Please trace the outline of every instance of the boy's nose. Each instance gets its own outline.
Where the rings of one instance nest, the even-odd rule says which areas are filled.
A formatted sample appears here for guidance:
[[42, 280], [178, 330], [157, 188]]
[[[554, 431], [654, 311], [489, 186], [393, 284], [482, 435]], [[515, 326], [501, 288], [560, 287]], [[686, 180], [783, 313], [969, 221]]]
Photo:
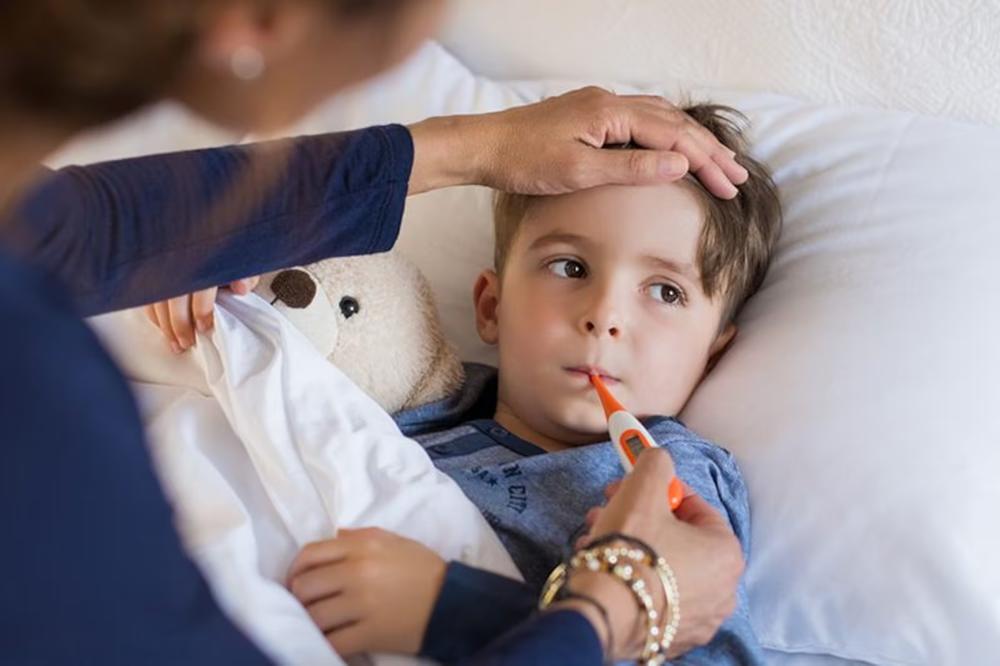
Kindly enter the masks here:
[[622, 312], [619, 308], [622, 295], [620, 289], [616, 289], [614, 284], [609, 281], [600, 282], [595, 280], [585, 294], [580, 294], [583, 298], [581, 304], [583, 309], [579, 313], [578, 325], [583, 333], [599, 338], [608, 336], [614, 339], [620, 337], [623, 327]]
[[612, 337], [618, 337], [620, 333], [618, 326], [611, 324], [600, 324], [591, 319], [585, 320], [585, 327], [587, 332], [599, 337], [605, 334], [605, 332]]

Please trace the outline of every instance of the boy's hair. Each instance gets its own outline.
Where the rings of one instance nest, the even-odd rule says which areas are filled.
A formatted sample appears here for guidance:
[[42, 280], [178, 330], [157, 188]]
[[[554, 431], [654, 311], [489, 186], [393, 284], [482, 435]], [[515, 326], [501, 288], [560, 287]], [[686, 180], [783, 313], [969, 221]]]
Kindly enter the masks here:
[[[695, 193], [704, 212], [704, 221], [699, 243], [697, 260], [703, 291], [710, 299], [721, 293], [725, 300], [719, 331], [730, 323], [747, 299], [755, 293], [762, 283], [782, 225], [781, 207], [777, 189], [766, 167], [748, 155], [744, 126], [749, 123], [744, 115], [729, 107], [710, 104], [688, 105], [682, 109], [697, 122], [707, 128], [722, 143], [736, 152], [737, 161], [749, 172], [748, 180], [740, 186], [738, 195], [732, 200], [719, 199], [706, 190], [697, 179], [689, 174], [683, 181]], [[502, 274], [509, 250], [528, 209], [535, 197], [498, 192], [494, 203], [495, 269]]]

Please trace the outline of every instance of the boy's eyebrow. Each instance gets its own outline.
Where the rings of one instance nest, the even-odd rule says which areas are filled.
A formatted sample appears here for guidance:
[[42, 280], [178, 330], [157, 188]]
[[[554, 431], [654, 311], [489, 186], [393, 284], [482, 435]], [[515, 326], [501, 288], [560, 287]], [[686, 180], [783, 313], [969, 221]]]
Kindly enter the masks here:
[[698, 272], [692, 264], [684, 262], [679, 262], [653, 255], [645, 255], [641, 258], [649, 263], [663, 268], [669, 271], [683, 276], [695, 283], [699, 282]]
[[546, 245], [560, 243], [587, 245], [591, 245], [592, 241], [586, 237], [575, 233], [560, 231], [556, 231], [541, 236], [533, 241], [528, 249], [533, 250]]

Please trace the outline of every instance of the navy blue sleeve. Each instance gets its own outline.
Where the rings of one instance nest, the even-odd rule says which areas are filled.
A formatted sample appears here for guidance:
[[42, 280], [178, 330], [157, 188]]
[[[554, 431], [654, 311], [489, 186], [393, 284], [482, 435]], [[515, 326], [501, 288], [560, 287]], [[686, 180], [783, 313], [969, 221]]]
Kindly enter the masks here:
[[413, 157], [413, 142], [406, 127], [392, 125], [342, 133], [317, 135], [262, 143], [164, 154], [60, 169], [42, 180], [19, 206], [12, 229], [5, 230], [6, 244], [57, 277], [71, 293], [79, 314], [89, 315], [143, 304], [288, 266], [310, 263], [329, 257], [373, 253], [391, 249], [398, 234]]
[[0, 572], [0, 663], [27, 666], [145, 666], [238, 664], [248, 666], [267, 663], [265, 656], [222, 614], [202, 576], [184, 551], [174, 529], [171, 512], [153, 470], [136, 407], [125, 382], [90, 331], [53, 283], [13, 264], [0, 251], [0, 308], [6, 318], [0, 329], [0, 415], [3, 462], [0, 466]]
[[456, 562], [449, 562], [443, 586], [434, 608], [423, 639], [420, 654], [444, 663], [451, 663], [476, 653], [492, 641], [531, 616], [535, 609], [537, 596], [523, 583], [504, 576]]
[[471, 666], [499, 666], [557, 664], [568, 666], [599, 666], [603, 661], [602, 648], [595, 629], [581, 614], [569, 610], [535, 615], [537, 596], [524, 583], [493, 573], [452, 561], [448, 567], [443, 587], [435, 606], [424, 637], [420, 655], [448, 664], [467, 664]]
[[549, 666], [556, 664], [563, 666], [603, 666], [602, 647], [596, 631], [582, 614], [569, 610], [561, 610], [537, 615], [503, 636], [483, 651], [467, 659], [462, 659], [455, 662], [464, 666]]
[[266, 656], [223, 614], [194, 563], [187, 556], [173, 527], [173, 516], [153, 470], [136, 406], [126, 383], [92, 333], [77, 316], [134, 305], [294, 263], [307, 263], [327, 256], [388, 250], [396, 238], [412, 160], [412, 143], [406, 129], [397, 126], [260, 145], [178, 153], [62, 170], [48, 176], [22, 203], [13, 220], [0, 222], [0, 309], [5, 315], [0, 331], [0, 418], [4, 459], [0, 467], [0, 572], [0, 662], [23, 665], [265, 665]]

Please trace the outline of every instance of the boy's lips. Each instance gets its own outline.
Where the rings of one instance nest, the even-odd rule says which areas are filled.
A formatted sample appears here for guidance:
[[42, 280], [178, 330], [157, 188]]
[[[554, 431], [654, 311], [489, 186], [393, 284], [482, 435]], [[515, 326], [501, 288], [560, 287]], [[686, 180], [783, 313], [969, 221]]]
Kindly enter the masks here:
[[584, 365], [582, 366], [575, 366], [563, 368], [568, 372], [579, 374], [588, 377], [592, 374], [598, 374], [605, 382], [612, 383], [617, 383], [620, 381], [618, 378], [599, 366]]

